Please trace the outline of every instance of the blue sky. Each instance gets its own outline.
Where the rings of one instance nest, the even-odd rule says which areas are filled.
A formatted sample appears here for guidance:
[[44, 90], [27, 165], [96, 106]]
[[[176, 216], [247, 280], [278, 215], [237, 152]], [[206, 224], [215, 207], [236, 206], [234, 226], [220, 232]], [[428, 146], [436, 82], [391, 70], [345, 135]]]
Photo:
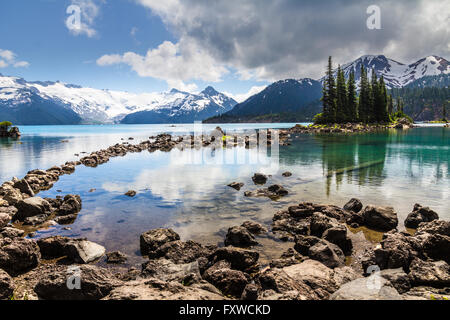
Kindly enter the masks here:
[[[447, 58], [450, 53], [448, 19], [450, 1], [434, 0], [329, 0], [325, 1], [309, 0], [123, 0], [0, 0], [0, 74], [24, 77], [26, 80], [59, 81], [102, 89], [126, 90], [132, 92], [148, 92], [169, 90], [173, 87], [192, 92], [199, 91], [210, 85], [241, 100], [251, 93], [256, 93], [273, 81], [289, 78], [320, 78], [323, 74], [328, 56], [332, 55], [336, 63], [344, 64], [366, 54], [381, 54], [404, 63], [412, 63], [428, 55], [437, 55]], [[380, 10], [381, 28], [375, 30], [367, 28], [368, 8], [375, 3]], [[80, 8], [81, 27], [76, 30], [68, 28], [67, 21], [71, 15], [66, 12], [71, 4]]]
[[[105, 54], [119, 54], [130, 51], [144, 56], [149, 49], [156, 48], [166, 40], [176, 44], [177, 40], [158, 15], [153, 14], [151, 10], [131, 0], [97, 1], [99, 12], [91, 26], [97, 34], [90, 36], [84, 34], [74, 35], [66, 26], [66, 19], [70, 16], [65, 10], [75, 1], [63, 0], [16, 0], [12, 1], [2, 0], [0, 6], [0, 49], [12, 51], [16, 55], [15, 60], [29, 62], [29, 67], [15, 67], [11, 65], [0, 69], [1, 74], [24, 77], [26, 80], [59, 81], [102, 89], [126, 90], [132, 92], [148, 92], [169, 90], [170, 86], [165, 80], [152, 77], [142, 77], [125, 65], [116, 65], [108, 67], [99, 66], [96, 61]], [[197, 90], [201, 90], [208, 85], [213, 85], [216, 89], [236, 94], [246, 92], [253, 86], [268, 83], [257, 81], [238, 81], [234, 75], [228, 75], [218, 82], [210, 82], [195, 79], [189, 82], [197, 85]]]

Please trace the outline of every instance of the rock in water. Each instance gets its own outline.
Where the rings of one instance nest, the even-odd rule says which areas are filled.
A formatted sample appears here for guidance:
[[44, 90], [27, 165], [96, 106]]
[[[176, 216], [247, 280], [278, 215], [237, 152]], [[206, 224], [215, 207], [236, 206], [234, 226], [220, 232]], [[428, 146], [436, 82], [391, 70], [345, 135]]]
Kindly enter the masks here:
[[14, 217], [14, 220], [22, 221], [27, 218], [36, 216], [41, 215], [48, 215], [51, 211], [51, 207], [49, 202], [39, 197], [33, 197], [18, 202], [16, 205], [18, 211]]
[[344, 209], [351, 212], [358, 213], [362, 210], [363, 206], [362, 202], [359, 199], [353, 198], [344, 206]]
[[18, 181], [14, 184], [14, 188], [21, 190], [19, 191], [21, 192], [30, 196], [30, 197], [34, 197], [35, 195], [34, 191], [32, 189], [27, 181], [28, 180], [23, 179]]
[[154, 229], [142, 234], [140, 237], [140, 249], [142, 255], [147, 255], [150, 253], [156, 251], [160, 247], [166, 243], [174, 241], [180, 240], [180, 236], [175, 232], [171, 229]]
[[205, 272], [203, 276], [204, 279], [212, 284], [222, 292], [227, 295], [234, 296], [232, 297], [240, 298], [243, 292], [249, 281], [246, 276], [242, 271], [234, 270], [230, 268], [231, 264], [224, 261], [220, 261], [207, 270]]
[[137, 194], [137, 192], [133, 190], [131, 190], [129, 191], [124, 194], [129, 197], [135, 197]]
[[253, 177], [252, 178], [253, 182], [258, 185], [263, 185], [267, 182], [268, 178], [266, 175], [259, 173], [255, 173]]
[[364, 209], [362, 215], [366, 226], [382, 231], [389, 231], [396, 228], [398, 224], [397, 214], [392, 207], [378, 207], [370, 205]]
[[228, 187], [230, 187], [238, 191], [240, 191], [240, 190], [244, 185], [244, 183], [232, 182], [234, 183], [229, 184]]
[[405, 227], [413, 229], [417, 229], [420, 223], [426, 222], [430, 222], [436, 220], [440, 219], [439, 218], [438, 214], [429, 208], [427, 207], [422, 207], [421, 205], [417, 204], [416, 204], [412, 213], [409, 214], [405, 221]]

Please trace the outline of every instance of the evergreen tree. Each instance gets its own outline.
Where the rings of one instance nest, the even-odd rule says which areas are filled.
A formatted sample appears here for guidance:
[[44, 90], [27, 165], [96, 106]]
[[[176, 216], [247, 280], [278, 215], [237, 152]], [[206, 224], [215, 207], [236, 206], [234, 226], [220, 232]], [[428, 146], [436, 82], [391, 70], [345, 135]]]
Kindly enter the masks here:
[[388, 98], [388, 102], [387, 106], [388, 110], [388, 114], [391, 115], [394, 113], [394, 106], [393, 99], [392, 95], [389, 95]]
[[355, 76], [354, 71], [351, 71], [348, 82], [347, 89], [347, 106], [349, 114], [349, 121], [353, 122], [357, 122], [358, 120], [358, 108], [356, 91]]
[[373, 67], [372, 72], [370, 90], [370, 94], [369, 115], [369, 122], [374, 122], [378, 121], [379, 116], [378, 113], [378, 109], [380, 109], [380, 90], [378, 81], [376, 73], [374, 68]]
[[350, 121], [350, 113], [348, 109], [347, 96], [347, 90], [344, 72], [339, 65], [337, 73], [337, 79], [336, 94], [337, 98], [336, 103], [336, 122], [340, 123]]
[[325, 122], [332, 123], [336, 122], [336, 86], [334, 77], [333, 72], [332, 62], [332, 58], [330, 55], [328, 62], [328, 66], [326, 74], [326, 78], [323, 89], [323, 119]]
[[384, 78], [385, 77], [381, 76], [378, 86], [377, 111], [378, 119], [376, 119], [380, 122], [388, 122], [389, 120], [388, 105], [388, 100], [387, 91], [385, 83]]
[[363, 65], [361, 65], [361, 76], [360, 87], [359, 108], [358, 106], [359, 114], [359, 120], [366, 123], [369, 122], [369, 118], [370, 98], [370, 87], [367, 76], [367, 73]]

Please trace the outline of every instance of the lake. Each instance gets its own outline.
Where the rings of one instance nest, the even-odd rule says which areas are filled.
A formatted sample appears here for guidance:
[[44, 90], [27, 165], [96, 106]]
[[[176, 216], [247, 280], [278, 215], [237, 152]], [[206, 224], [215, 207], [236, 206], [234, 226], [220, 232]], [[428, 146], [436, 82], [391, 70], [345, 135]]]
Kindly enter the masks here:
[[[229, 227], [251, 220], [269, 225], [275, 212], [290, 205], [304, 201], [342, 206], [352, 197], [360, 198], [363, 203], [394, 207], [398, 213], [401, 229], [404, 220], [416, 203], [431, 207], [444, 219], [450, 219], [450, 129], [436, 126], [425, 126], [409, 130], [391, 130], [378, 133], [343, 135], [300, 135], [292, 137], [291, 146], [280, 146], [278, 155], [241, 147], [212, 150], [207, 148], [148, 153], [131, 153], [124, 157], [113, 158], [107, 163], [96, 168], [79, 166], [74, 174], [62, 176], [51, 190], [40, 193], [41, 198], [69, 194], [79, 194], [83, 201], [83, 209], [69, 231], [60, 225], [36, 232], [36, 238], [57, 235], [88, 238], [105, 246], [108, 251], [121, 250], [130, 256], [130, 265], [142, 262], [139, 252], [139, 234], [154, 228], [170, 227], [180, 234], [183, 240], [191, 239], [206, 243], [220, 243]], [[21, 178], [31, 169], [46, 169], [65, 162], [79, 159], [75, 154], [87, 153], [133, 138], [129, 143], [138, 143], [158, 133], [187, 134], [194, 130], [192, 125], [45, 126], [20, 127], [23, 136], [20, 140], [0, 139], [0, 177], [2, 182], [16, 176]], [[256, 171], [271, 175], [269, 183], [283, 185], [289, 192], [288, 196], [276, 201], [265, 198], [245, 198], [244, 191], [258, 189], [250, 179]], [[289, 128], [295, 124], [237, 124], [220, 126], [225, 130], [240, 129]], [[268, 238], [260, 241], [278, 255], [285, 245]], [[240, 192], [226, 185], [234, 181], [246, 184]], [[123, 195], [127, 190], [135, 190], [139, 193], [133, 199]], [[206, 133], [214, 129], [216, 125], [204, 125]], [[292, 172], [292, 177], [286, 178], [281, 175], [286, 171]], [[269, 249], [263, 254], [270, 255]]]

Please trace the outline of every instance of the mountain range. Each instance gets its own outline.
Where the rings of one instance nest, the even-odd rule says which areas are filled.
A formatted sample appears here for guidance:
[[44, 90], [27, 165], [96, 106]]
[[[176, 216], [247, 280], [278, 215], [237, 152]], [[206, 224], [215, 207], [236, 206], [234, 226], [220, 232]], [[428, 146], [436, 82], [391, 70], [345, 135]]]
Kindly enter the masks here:
[[0, 119], [7, 119], [16, 124], [28, 125], [39, 124], [70, 124], [93, 123], [174, 123], [199, 121], [229, 111], [238, 103], [234, 100], [210, 87], [197, 94], [188, 93], [173, 89], [169, 92], [136, 94], [122, 91], [102, 90], [55, 82], [28, 82], [23, 79], [15, 77], [8, 77], [0, 75]]
[[[293, 80], [295, 79], [281, 81], [274, 83], [258, 94], [235, 106], [233, 110], [222, 115], [205, 120], [208, 123], [240, 122], [269, 121], [306, 121], [311, 121], [314, 115], [321, 112], [321, 107], [322, 87], [325, 77], [318, 80], [308, 79]], [[408, 65], [387, 58], [383, 55], [365, 55], [341, 67], [347, 80], [351, 72], [355, 72], [355, 80], [358, 86], [361, 79], [361, 65], [367, 70], [374, 70], [378, 77], [384, 76], [387, 88], [391, 89], [409, 86], [430, 86], [435, 85], [444, 86], [450, 76], [450, 64], [446, 59], [436, 56], [429, 56]], [[371, 71], [368, 76], [371, 78]]]
[[[294, 114], [295, 121], [308, 121], [321, 110], [320, 102], [323, 79], [289, 79], [275, 82], [262, 91], [239, 104], [230, 97], [210, 87], [199, 93], [195, 94], [173, 89], [169, 92], [136, 94], [122, 91], [104, 90], [89, 88], [58, 82], [29, 82], [20, 78], [0, 75], [0, 119], [9, 120], [16, 124], [70, 124], [93, 123], [120, 123], [133, 124], [156, 123], [179, 123], [205, 120], [209, 122], [231, 122], [254, 121], [273, 121], [272, 115], [277, 115], [277, 120], [282, 122], [283, 114], [288, 115], [286, 119], [291, 119]], [[355, 80], [359, 84], [361, 64], [368, 70], [374, 69], [378, 76], [383, 75], [388, 88], [398, 88], [410, 86], [448, 86], [448, 78], [450, 74], [450, 64], [446, 59], [436, 56], [429, 56], [410, 64], [404, 64], [380, 55], [365, 55], [348, 64], [341, 66], [347, 78], [351, 71], [355, 71]]]

